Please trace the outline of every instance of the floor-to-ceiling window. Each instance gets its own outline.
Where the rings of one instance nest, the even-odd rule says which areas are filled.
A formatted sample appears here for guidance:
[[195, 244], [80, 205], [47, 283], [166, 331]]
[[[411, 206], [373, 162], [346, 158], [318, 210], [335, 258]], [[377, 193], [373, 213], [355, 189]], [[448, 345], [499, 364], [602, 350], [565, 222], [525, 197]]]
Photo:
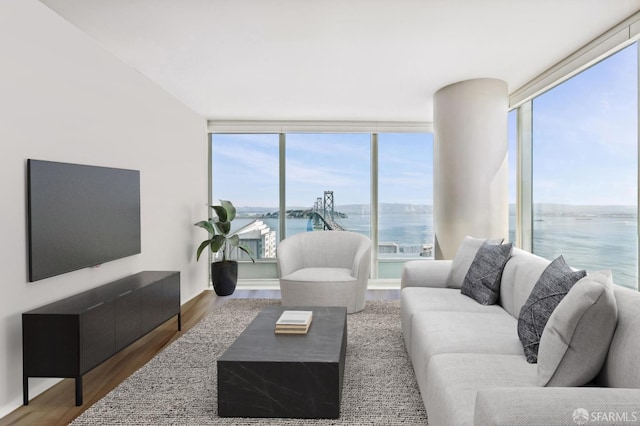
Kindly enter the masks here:
[[638, 164], [637, 135], [638, 99], [638, 46], [633, 44], [602, 61], [534, 99], [532, 104], [533, 148], [532, 156], [533, 226], [533, 252], [549, 259], [562, 255], [571, 266], [592, 271], [611, 268], [615, 284], [636, 288], [638, 281], [638, 242], [637, 238]]

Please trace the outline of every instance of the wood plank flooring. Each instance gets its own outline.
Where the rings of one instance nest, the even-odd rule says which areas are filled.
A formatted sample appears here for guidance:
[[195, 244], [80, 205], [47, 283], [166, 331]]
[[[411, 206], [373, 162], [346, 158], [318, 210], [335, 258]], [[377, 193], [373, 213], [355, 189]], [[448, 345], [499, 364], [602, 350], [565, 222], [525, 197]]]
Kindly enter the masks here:
[[[232, 298], [280, 298], [280, 290], [237, 290], [232, 296], [219, 297], [211, 290], [206, 290], [182, 306], [182, 331], [177, 331], [177, 319], [172, 319], [123, 350], [84, 376], [83, 382], [84, 390], [84, 404], [79, 407], [75, 406], [74, 380], [66, 379], [31, 400], [28, 406], [22, 406], [0, 420], [0, 426], [8, 425], [29, 426], [33, 425], [44, 426], [66, 425], [103, 397], [170, 344], [191, 328], [210, 312]], [[369, 290], [366, 298], [370, 300], [386, 300], [399, 298], [400, 290]]]

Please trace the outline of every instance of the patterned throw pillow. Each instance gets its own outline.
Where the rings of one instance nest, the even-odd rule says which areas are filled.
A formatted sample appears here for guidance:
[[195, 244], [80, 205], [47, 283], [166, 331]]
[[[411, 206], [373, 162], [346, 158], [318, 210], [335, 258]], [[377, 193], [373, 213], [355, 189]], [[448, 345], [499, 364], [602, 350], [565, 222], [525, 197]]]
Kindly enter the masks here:
[[545, 326], [553, 311], [575, 283], [586, 275], [586, 270], [574, 271], [565, 263], [564, 257], [560, 256], [549, 264], [540, 276], [526, 302], [520, 312], [518, 320], [518, 334], [523, 346], [528, 363], [536, 363], [540, 339]]
[[481, 304], [486, 305], [491, 305], [496, 303], [499, 297], [502, 272], [506, 263], [510, 256], [512, 251], [512, 243], [498, 245], [490, 244], [486, 241], [479, 249], [464, 279], [461, 289], [461, 293], [472, 298]]

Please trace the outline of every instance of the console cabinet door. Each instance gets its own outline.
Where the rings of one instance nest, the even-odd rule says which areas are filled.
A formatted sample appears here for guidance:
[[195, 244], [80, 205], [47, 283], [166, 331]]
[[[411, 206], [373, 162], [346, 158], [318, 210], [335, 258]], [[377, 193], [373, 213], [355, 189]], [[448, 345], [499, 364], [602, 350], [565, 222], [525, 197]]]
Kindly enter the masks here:
[[120, 350], [137, 340], [141, 335], [140, 293], [137, 291], [130, 291], [120, 295], [115, 301], [115, 305], [116, 311], [115, 315], [116, 339], [116, 351]]
[[99, 364], [115, 353], [116, 342], [115, 335], [115, 301], [111, 301], [92, 307], [81, 314], [80, 336], [82, 353], [81, 358], [81, 373], [83, 374]]
[[25, 375], [35, 377], [74, 377], [80, 374], [79, 369], [79, 359], [80, 351], [78, 339], [79, 331], [79, 315], [71, 315], [23, 314], [22, 318], [23, 330], [23, 367]]
[[141, 307], [140, 311], [141, 319], [141, 335], [143, 335], [155, 328], [163, 322], [162, 313], [162, 282], [157, 282], [139, 289]]

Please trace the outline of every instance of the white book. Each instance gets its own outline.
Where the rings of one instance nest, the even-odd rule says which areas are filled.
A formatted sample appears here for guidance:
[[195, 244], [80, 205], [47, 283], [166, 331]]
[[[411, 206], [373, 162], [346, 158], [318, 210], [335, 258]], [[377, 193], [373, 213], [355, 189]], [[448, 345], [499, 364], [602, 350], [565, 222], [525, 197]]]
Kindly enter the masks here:
[[311, 323], [312, 317], [312, 311], [292, 310], [285, 310], [277, 321], [275, 326], [284, 325], [290, 325], [305, 326]]

